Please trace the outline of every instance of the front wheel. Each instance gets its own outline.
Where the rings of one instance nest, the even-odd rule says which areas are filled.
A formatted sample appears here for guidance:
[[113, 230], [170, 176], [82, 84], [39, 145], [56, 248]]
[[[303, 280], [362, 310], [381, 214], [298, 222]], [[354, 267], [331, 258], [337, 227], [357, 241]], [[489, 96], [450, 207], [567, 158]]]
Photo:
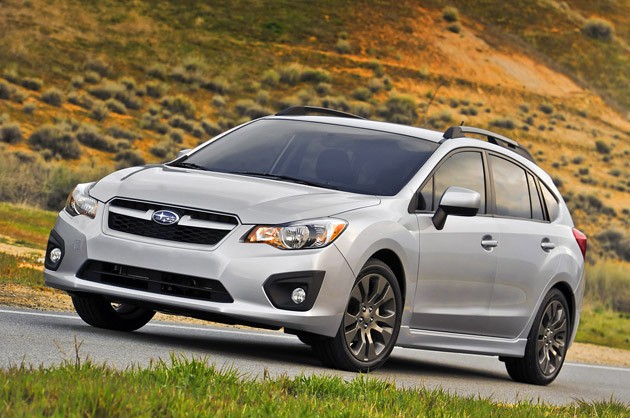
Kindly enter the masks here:
[[141, 308], [128, 304], [113, 303], [98, 295], [88, 295], [74, 294], [72, 297], [73, 304], [78, 315], [87, 323], [95, 327], [120, 331], [134, 331], [146, 325], [155, 315], [154, 311]]
[[558, 375], [565, 359], [569, 334], [569, 311], [565, 296], [557, 289], [552, 289], [546, 296], [531, 328], [523, 358], [506, 358], [505, 363], [509, 376], [516, 381], [540, 385], [546, 385], [552, 382]]
[[370, 259], [362, 269], [352, 289], [342, 322], [336, 336], [332, 338], [319, 338], [311, 344], [314, 351], [326, 366], [350, 371], [363, 372], [377, 369], [387, 360], [396, 342], [399, 331], [402, 312], [402, 298], [399, 284], [393, 272], [385, 263], [375, 259]]

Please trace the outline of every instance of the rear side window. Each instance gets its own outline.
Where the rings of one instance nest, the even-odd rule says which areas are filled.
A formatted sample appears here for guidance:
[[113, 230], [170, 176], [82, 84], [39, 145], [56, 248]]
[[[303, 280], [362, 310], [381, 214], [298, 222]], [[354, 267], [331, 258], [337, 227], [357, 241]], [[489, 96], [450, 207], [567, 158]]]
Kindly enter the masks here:
[[534, 177], [528, 173], [527, 175], [529, 187], [530, 197], [532, 212], [532, 219], [539, 220], [544, 220], [544, 213]]
[[558, 217], [559, 213], [559, 206], [558, 202], [554, 196], [548, 188], [540, 181], [543, 196], [546, 206], [549, 220], [552, 221]]
[[490, 155], [490, 166], [494, 182], [496, 203], [496, 209], [497, 215], [501, 216], [531, 219], [530, 193], [526, 173], [524, 169], [502, 158]]
[[[424, 200], [425, 205], [425, 210], [436, 210], [443, 194], [447, 188], [452, 186], [468, 188], [479, 193], [481, 197], [481, 203], [479, 213], [482, 214], [486, 212], [486, 201], [485, 186], [483, 162], [481, 153], [475, 152], [462, 152], [451, 156], [438, 168], [433, 177], [421, 190], [421, 196]], [[422, 208], [422, 202], [418, 205]]]

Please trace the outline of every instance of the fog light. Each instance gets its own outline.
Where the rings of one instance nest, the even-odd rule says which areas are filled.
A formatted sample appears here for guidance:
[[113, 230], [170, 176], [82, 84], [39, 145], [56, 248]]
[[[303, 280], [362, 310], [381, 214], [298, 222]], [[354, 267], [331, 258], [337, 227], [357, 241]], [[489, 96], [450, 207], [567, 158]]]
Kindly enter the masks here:
[[301, 287], [297, 287], [299, 288], [294, 289], [291, 296], [292, 301], [296, 304], [300, 304], [304, 302], [306, 299], [306, 291]]
[[49, 255], [50, 261], [55, 264], [59, 262], [61, 258], [62, 254], [62, 253], [61, 249], [57, 248], [53, 248], [50, 252]]

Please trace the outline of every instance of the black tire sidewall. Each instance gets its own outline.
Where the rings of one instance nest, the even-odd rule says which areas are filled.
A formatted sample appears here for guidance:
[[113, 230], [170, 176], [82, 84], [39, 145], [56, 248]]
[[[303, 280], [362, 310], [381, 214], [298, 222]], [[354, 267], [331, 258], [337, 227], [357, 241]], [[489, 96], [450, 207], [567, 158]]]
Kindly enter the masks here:
[[344, 324], [342, 320], [337, 334], [335, 338], [343, 351], [344, 355], [353, 367], [351, 368], [361, 371], [373, 370], [381, 366], [388, 358], [396, 343], [399, 333], [403, 308], [403, 304], [400, 287], [396, 278], [392, 270], [384, 263], [379, 260], [370, 259], [366, 264], [358, 275], [353, 287], [365, 276], [371, 274], [379, 274], [386, 278], [394, 293], [396, 304], [396, 319], [392, 337], [388, 346], [375, 360], [368, 362], [361, 361], [356, 358], [349, 349], [345, 340], [344, 331]]

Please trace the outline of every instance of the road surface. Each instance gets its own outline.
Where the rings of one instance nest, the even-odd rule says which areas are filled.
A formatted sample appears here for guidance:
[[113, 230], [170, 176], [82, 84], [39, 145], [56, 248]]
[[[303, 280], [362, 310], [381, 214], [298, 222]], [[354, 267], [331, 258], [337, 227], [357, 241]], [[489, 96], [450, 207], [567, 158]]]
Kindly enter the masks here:
[[[79, 356], [122, 369], [131, 365], [147, 365], [151, 359], [169, 359], [171, 353], [206, 359], [220, 367], [233, 367], [249, 377], [262, 377], [266, 372], [272, 377], [284, 374], [291, 376], [321, 374], [338, 375], [351, 380], [356, 374], [323, 368], [309, 348], [295, 337], [278, 332], [153, 321], [133, 334], [91, 328], [74, 314], [36, 311], [0, 306], [0, 367], [4, 368], [22, 363], [47, 366], [57, 364], [65, 360], [75, 361], [75, 340], [80, 343]], [[392, 381], [399, 387], [413, 387], [442, 388], [452, 393], [488, 397], [500, 402], [511, 402], [526, 400], [556, 404], [567, 404], [579, 399], [589, 401], [615, 399], [630, 405], [630, 368], [610, 367], [570, 363], [566, 363], [556, 381], [547, 387], [541, 387], [517, 383], [510, 380], [502, 364], [494, 357], [478, 356], [396, 348], [383, 368], [371, 373], [372, 377]]]

